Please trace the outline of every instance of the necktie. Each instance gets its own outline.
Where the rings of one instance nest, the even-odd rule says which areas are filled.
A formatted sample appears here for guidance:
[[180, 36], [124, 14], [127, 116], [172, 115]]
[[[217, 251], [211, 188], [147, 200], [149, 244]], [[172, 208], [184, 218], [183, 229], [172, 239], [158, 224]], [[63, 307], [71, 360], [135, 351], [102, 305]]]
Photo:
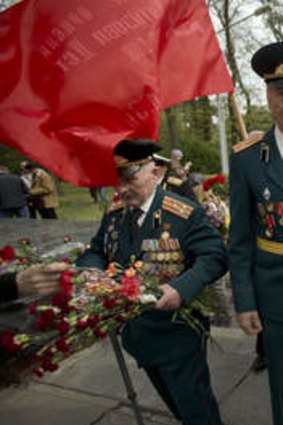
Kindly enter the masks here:
[[133, 242], [137, 234], [139, 228], [138, 221], [141, 216], [143, 213], [143, 211], [139, 208], [133, 208], [133, 209], [130, 214], [130, 231], [132, 240]]

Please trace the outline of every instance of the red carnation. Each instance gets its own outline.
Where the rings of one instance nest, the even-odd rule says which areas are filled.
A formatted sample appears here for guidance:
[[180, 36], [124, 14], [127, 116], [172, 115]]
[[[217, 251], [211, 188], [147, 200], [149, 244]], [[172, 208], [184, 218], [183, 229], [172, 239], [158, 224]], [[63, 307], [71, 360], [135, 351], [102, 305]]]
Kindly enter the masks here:
[[57, 329], [61, 335], [63, 335], [67, 334], [70, 329], [70, 324], [66, 321], [65, 320], [61, 321], [57, 326]]
[[40, 331], [44, 331], [48, 329], [53, 327], [54, 325], [55, 318], [56, 316], [53, 309], [47, 309], [49, 310], [42, 311], [36, 322], [36, 328]]
[[69, 313], [72, 308], [69, 304], [69, 303], [72, 299], [72, 297], [69, 293], [63, 292], [62, 293], [56, 294], [52, 299], [52, 305], [57, 307], [60, 308], [61, 312], [66, 314]]
[[96, 328], [95, 330], [94, 328], [95, 335], [99, 338], [104, 338], [108, 335], [107, 334], [104, 330], [100, 328]]
[[89, 317], [87, 322], [89, 327], [95, 328], [96, 326], [100, 321], [100, 317], [98, 315], [94, 315], [94, 316]]
[[50, 358], [45, 358], [43, 359], [42, 360], [41, 365], [43, 369], [43, 370], [52, 372], [58, 369], [58, 365], [51, 362]]
[[5, 350], [9, 351], [11, 353], [16, 353], [20, 351], [21, 351], [22, 346], [16, 342], [15, 341], [14, 336], [15, 338], [15, 333], [10, 331], [7, 331], [1, 335], [1, 344]]
[[15, 251], [13, 247], [9, 245], [5, 245], [0, 251], [0, 258], [5, 261], [11, 261], [15, 259]]
[[211, 186], [210, 178], [209, 180], [208, 178], [207, 180], [203, 182], [203, 190], [206, 191], [210, 190]]
[[33, 303], [29, 305], [29, 309], [28, 311], [30, 315], [35, 315], [37, 312], [37, 303]]
[[225, 176], [224, 176], [220, 174], [218, 176], [217, 174], [217, 179], [220, 184], [225, 184], [226, 179]]
[[44, 374], [44, 370], [41, 368], [33, 368], [32, 371], [32, 373], [38, 377], [38, 378], [42, 378]]
[[60, 290], [65, 293], [70, 293], [74, 290], [73, 289], [72, 279], [75, 273], [74, 270], [68, 270], [65, 272], [61, 273], [60, 278]]
[[69, 345], [64, 337], [60, 337], [56, 342], [56, 346], [59, 351], [63, 353], [69, 353], [70, 351], [70, 345]]
[[76, 324], [76, 326], [77, 328], [82, 330], [87, 328], [89, 325], [88, 321], [81, 320], [77, 320], [79, 321]]
[[105, 309], [110, 310], [114, 308], [117, 304], [118, 301], [117, 298], [105, 298], [103, 301], [103, 305]]
[[113, 197], [113, 202], [117, 202], [121, 200], [121, 196], [117, 193], [115, 193]]

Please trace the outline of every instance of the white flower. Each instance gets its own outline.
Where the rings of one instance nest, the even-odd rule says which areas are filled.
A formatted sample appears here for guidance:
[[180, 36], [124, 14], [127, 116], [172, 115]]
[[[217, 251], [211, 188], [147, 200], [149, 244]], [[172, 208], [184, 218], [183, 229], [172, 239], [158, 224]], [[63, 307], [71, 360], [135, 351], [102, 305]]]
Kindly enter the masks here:
[[157, 302], [157, 299], [155, 295], [151, 294], [142, 294], [139, 296], [139, 300], [142, 304], [146, 304], [153, 303]]

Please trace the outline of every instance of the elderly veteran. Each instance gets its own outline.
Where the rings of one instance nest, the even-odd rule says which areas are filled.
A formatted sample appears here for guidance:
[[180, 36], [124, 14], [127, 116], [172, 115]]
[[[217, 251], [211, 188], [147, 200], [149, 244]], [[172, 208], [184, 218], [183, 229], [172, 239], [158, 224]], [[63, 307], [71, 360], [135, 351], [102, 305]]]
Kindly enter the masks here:
[[[226, 272], [226, 255], [220, 235], [208, 222], [201, 207], [188, 200], [170, 192], [164, 191], [160, 185], [160, 173], [152, 155], [159, 149], [158, 144], [143, 140], [122, 140], [115, 149], [115, 158], [120, 180], [117, 189], [122, 199], [110, 207], [104, 218], [96, 236], [92, 239], [90, 248], [78, 259], [78, 266], [106, 268], [108, 263], [114, 260], [127, 267], [132, 255], [144, 262], [149, 274], [158, 279], [163, 295], [156, 304], [156, 309], [128, 321], [123, 329], [122, 338], [124, 348], [135, 357], [139, 366], [144, 368], [158, 392], [176, 417], [185, 425], [221, 425], [221, 421], [217, 404], [211, 388], [208, 367], [206, 361], [203, 336], [183, 322], [171, 322], [174, 311], [183, 303], [189, 303], [202, 291], [204, 287], [217, 279]], [[139, 212], [136, 226], [135, 213]]]
[[249, 139], [234, 146], [234, 152], [231, 157], [231, 173], [230, 177], [231, 197], [230, 258], [230, 268], [238, 321], [241, 327], [249, 334], [257, 334], [263, 329], [264, 342], [267, 357], [272, 401], [274, 425], [283, 425], [283, 419], [283, 42], [277, 42], [263, 47], [254, 54], [251, 63], [253, 70], [266, 82], [267, 99], [269, 108], [274, 118], [275, 124], [264, 136], [256, 134]]

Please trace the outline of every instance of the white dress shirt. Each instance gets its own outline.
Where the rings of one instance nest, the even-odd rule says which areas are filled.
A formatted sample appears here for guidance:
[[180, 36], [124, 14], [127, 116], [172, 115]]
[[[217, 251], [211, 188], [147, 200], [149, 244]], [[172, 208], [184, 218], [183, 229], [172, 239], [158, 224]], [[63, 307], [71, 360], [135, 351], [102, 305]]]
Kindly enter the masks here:
[[283, 157], [283, 134], [278, 127], [277, 125], [275, 128], [275, 137], [277, 145], [278, 148], [282, 159]]
[[143, 212], [143, 214], [139, 217], [138, 222], [139, 228], [142, 225], [146, 216], [146, 215], [150, 208], [154, 198], [155, 197], [156, 189], [155, 189], [152, 194], [147, 200], [140, 208]]

